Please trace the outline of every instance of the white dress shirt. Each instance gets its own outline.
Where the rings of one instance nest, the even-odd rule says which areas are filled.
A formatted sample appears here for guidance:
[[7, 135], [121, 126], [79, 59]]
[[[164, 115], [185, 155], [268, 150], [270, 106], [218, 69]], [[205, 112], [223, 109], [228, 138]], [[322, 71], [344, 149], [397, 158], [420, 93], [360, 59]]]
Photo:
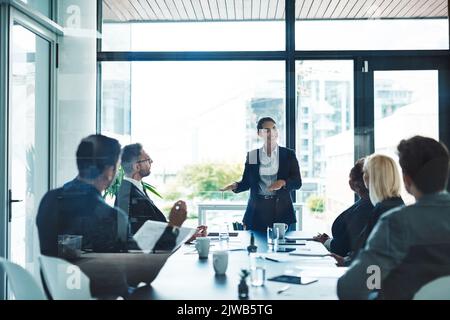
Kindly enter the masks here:
[[128, 181], [138, 188], [138, 190], [142, 192], [145, 195], [146, 194], [144, 190], [143, 186], [141, 182], [129, 177], [124, 176], [124, 178], [123, 179]]
[[271, 156], [269, 157], [264, 147], [260, 149], [259, 148], [260, 162], [259, 172], [260, 176], [260, 193], [258, 194], [264, 195], [271, 196], [276, 194], [276, 192], [271, 192], [267, 190], [273, 183], [277, 181], [277, 177], [279, 168], [279, 146], [277, 145], [272, 151]]

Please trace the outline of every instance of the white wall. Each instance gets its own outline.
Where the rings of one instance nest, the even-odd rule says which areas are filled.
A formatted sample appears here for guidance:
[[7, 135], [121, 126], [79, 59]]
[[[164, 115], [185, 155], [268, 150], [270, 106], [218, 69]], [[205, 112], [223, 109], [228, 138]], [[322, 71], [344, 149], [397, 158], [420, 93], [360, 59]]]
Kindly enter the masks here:
[[56, 141], [56, 176], [54, 180], [58, 186], [75, 177], [77, 173], [75, 157], [76, 148], [83, 137], [95, 133], [96, 125], [96, 14], [96, 1], [90, 0], [58, 0], [58, 9], [59, 24], [65, 28], [65, 35], [59, 39], [60, 53], [57, 85], [58, 89], [58, 98], [56, 114], [56, 131], [55, 135]]

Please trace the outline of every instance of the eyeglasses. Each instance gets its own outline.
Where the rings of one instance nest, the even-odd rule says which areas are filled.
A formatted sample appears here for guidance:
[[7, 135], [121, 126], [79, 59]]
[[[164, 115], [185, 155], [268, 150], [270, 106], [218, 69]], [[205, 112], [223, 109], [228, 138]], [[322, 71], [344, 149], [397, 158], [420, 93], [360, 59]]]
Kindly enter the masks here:
[[151, 158], [147, 158], [147, 159], [140, 160], [135, 163], [149, 162], [151, 164], [153, 162]]

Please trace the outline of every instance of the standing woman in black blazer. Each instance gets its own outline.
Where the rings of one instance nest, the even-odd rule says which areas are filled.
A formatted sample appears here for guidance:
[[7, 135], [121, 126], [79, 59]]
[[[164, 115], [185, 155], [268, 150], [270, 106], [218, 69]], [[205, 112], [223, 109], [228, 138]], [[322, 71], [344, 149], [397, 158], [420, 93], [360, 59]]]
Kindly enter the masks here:
[[230, 190], [236, 193], [239, 193], [250, 189], [250, 196], [243, 220], [243, 224], [247, 230], [266, 231], [267, 227], [277, 222], [286, 223], [292, 231], [295, 225], [296, 221], [291, 195], [291, 191], [300, 189], [302, 182], [298, 162], [294, 151], [283, 147], [278, 146], [278, 132], [275, 121], [270, 116], [259, 120], [257, 124], [257, 131], [258, 135], [264, 142], [263, 147], [249, 152], [246, 159], [244, 173], [240, 182], [236, 182], [220, 190], [225, 191]]

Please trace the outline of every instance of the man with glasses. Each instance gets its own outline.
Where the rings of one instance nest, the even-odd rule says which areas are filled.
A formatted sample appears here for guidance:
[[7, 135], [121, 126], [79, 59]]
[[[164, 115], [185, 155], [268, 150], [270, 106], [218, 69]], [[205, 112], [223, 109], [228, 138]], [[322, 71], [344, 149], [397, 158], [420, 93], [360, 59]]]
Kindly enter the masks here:
[[[151, 199], [143, 185], [142, 179], [150, 175], [151, 171], [152, 160], [140, 143], [124, 146], [122, 153], [122, 165], [125, 175], [120, 187], [116, 200], [115, 205], [125, 211], [128, 215], [131, 226], [131, 233], [135, 234], [147, 220], [167, 222], [165, 215], [161, 212]], [[198, 227], [197, 233], [194, 236], [206, 236], [206, 227]], [[170, 220], [173, 215], [169, 215], [169, 219], [168, 224], [174, 226], [174, 233], [178, 231], [176, 227], [181, 227]], [[176, 210], [177, 204], [174, 205], [171, 211]]]

